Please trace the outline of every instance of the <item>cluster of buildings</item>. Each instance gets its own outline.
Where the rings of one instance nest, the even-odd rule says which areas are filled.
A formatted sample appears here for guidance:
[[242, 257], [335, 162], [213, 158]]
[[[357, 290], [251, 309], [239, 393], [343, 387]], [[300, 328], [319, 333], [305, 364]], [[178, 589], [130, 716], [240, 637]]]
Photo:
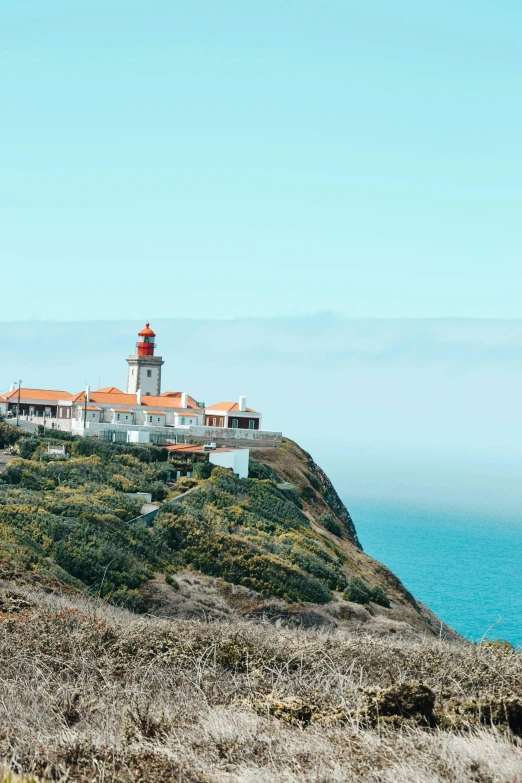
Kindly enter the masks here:
[[116, 442], [149, 443], [172, 445], [187, 443], [202, 444], [261, 446], [267, 447], [278, 445], [283, 437], [281, 433], [262, 429], [262, 414], [246, 406], [246, 397], [240, 396], [236, 402], [222, 402], [209, 406], [184, 392], [161, 391], [162, 357], [155, 355], [155, 334], [148, 324], [139, 332], [135, 353], [127, 357], [127, 391], [111, 386], [92, 391], [88, 385], [84, 391], [74, 394], [61, 390], [48, 390], [13, 386], [10, 391], [0, 396], [0, 410], [6, 417], [44, 425], [47, 429], [64, 430], [83, 437], [95, 437]]

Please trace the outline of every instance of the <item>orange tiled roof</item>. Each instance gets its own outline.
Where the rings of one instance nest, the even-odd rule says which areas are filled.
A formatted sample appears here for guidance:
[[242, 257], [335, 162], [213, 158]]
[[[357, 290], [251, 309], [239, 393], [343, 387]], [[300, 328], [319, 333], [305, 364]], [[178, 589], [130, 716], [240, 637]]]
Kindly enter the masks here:
[[[116, 404], [137, 406], [137, 395], [123, 393], [94, 391], [90, 393], [90, 401], [95, 403], [112, 405]], [[142, 395], [142, 407], [175, 408], [182, 409], [180, 397], [170, 397], [146, 395]], [[71, 397], [72, 402], [82, 403], [85, 399], [85, 392], [81, 392]], [[194, 400], [191, 404], [192, 398], [189, 398], [189, 407], [193, 408], [197, 407]]]
[[205, 450], [204, 445], [182, 444], [175, 444], [177, 445], [168, 446], [166, 447], [168, 451], [186, 453], [208, 453], [210, 454], [218, 452], [219, 453], [227, 452], [242, 449], [235, 449], [232, 447], [218, 447], [214, 449], [209, 450]]
[[120, 408], [115, 408], [114, 411], [118, 413], [128, 413], [132, 414], [134, 412], [130, 409]]
[[152, 410], [147, 412], [147, 415], [166, 415], [165, 411], [158, 411], [154, 410], [153, 412]]
[[[174, 398], [179, 398], [181, 403], [181, 398], [182, 394], [181, 392], [174, 392], [169, 391], [162, 393], [161, 397]], [[188, 395], [188, 407], [192, 407], [196, 408], [198, 407], [197, 402], [194, 398]]]
[[179, 416], [182, 416], [193, 417], [197, 416], [197, 413], [195, 412], [178, 411], [175, 413]]
[[[72, 395], [66, 391], [35, 389], [21, 387], [20, 392], [20, 396], [21, 400], [27, 400], [31, 399], [47, 401], [55, 401], [72, 399]], [[5, 399], [18, 399], [18, 388], [10, 392], [9, 392], [4, 395]]]
[[116, 387], [112, 386], [110, 387], [104, 387], [98, 390], [97, 389], [97, 393], [112, 393], [125, 394], [121, 390]]
[[240, 411], [238, 403], [230, 402], [222, 402], [204, 409], [207, 411], [239, 412], [246, 413], [257, 413], [252, 409], [248, 408], [244, 411]]
[[91, 411], [99, 411], [101, 410], [99, 407], [87, 405], [84, 409], [84, 410]]

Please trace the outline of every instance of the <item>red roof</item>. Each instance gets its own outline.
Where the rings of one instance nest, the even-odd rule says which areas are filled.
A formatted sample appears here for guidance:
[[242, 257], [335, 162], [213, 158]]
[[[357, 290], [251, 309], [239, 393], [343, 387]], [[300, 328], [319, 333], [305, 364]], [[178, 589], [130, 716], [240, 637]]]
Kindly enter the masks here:
[[125, 394], [121, 390], [116, 387], [113, 386], [109, 387], [104, 387], [96, 391], [99, 393], [110, 393]]
[[131, 414], [134, 412], [130, 409], [120, 408], [115, 408], [114, 411], [118, 413], [127, 413]]
[[222, 402], [204, 409], [207, 411], [239, 412], [248, 413], [257, 413], [253, 410], [247, 407], [245, 411], [240, 411], [238, 403], [230, 402]]
[[146, 337], [144, 336], [154, 337], [156, 336], [154, 332], [150, 329], [149, 324], [147, 322], [145, 328], [141, 330], [138, 334], [141, 338], [141, 336]]
[[[96, 403], [127, 405], [137, 406], [137, 395], [118, 392], [95, 391], [90, 393], [90, 401]], [[142, 395], [142, 407], [151, 407], [175, 409], [183, 409], [181, 403], [181, 396], [162, 396]], [[71, 397], [72, 402], [82, 403], [85, 398], [85, 392], [81, 392]], [[193, 398], [189, 397], [189, 408], [196, 408], [196, 402]]]
[[231, 447], [218, 447], [214, 449], [205, 449], [203, 445], [183, 444], [179, 444], [175, 445], [165, 447], [169, 451], [185, 453], [210, 453], [208, 454], [217, 453], [229, 452], [231, 451], [238, 450]]
[[[182, 392], [176, 392], [168, 391], [162, 393], [162, 397], [172, 398], [177, 397], [179, 398], [181, 403]], [[189, 395], [188, 396], [188, 407], [199, 407], [196, 400]]]
[[[72, 399], [72, 395], [66, 391], [34, 389], [21, 387], [20, 392], [20, 400], [28, 400], [32, 399], [46, 401], [54, 401]], [[5, 394], [4, 398], [8, 400], [11, 399], [18, 399], [18, 388]]]
[[165, 411], [152, 411], [152, 410], [147, 412], [147, 416], [148, 415], [152, 416], [155, 415], [159, 416], [164, 415], [162, 416], [166, 415]]

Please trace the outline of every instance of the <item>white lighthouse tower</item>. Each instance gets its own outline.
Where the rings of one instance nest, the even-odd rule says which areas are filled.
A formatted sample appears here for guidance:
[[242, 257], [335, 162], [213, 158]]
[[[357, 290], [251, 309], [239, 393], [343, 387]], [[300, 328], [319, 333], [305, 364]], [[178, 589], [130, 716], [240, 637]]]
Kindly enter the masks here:
[[155, 347], [155, 334], [147, 323], [144, 329], [138, 333], [138, 341], [136, 345], [136, 354], [129, 356], [127, 360], [128, 368], [127, 393], [136, 394], [140, 390], [143, 395], [159, 396], [161, 392], [161, 368], [164, 363], [161, 357], [154, 355]]

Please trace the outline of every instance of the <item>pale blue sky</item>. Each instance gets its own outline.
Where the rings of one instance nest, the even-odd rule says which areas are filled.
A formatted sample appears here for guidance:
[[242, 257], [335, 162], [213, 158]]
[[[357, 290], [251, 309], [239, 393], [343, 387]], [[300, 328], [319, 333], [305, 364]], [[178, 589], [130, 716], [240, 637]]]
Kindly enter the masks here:
[[410, 0], [264, 0], [80, 0], [0, 0], [0, 284], [17, 293], [2, 297], [2, 318], [86, 319], [191, 316], [231, 317], [334, 310], [345, 316], [438, 316], [519, 317], [522, 290], [520, 197], [522, 176], [522, 5], [514, 0], [438, 0], [437, 4]]

